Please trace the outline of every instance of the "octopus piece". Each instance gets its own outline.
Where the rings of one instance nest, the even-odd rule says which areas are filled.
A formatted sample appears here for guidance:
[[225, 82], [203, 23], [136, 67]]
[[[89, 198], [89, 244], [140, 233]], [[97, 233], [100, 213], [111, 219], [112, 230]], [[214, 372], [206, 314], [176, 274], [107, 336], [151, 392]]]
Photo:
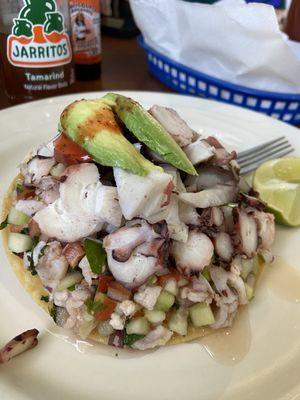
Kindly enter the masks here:
[[171, 338], [173, 334], [173, 332], [161, 325], [160, 325], [148, 333], [145, 337], [133, 343], [132, 348], [140, 350], [145, 350], [154, 348], [158, 346], [162, 346], [166, 344]]
[[97, 199], [95, 200], [96, 208], [96, 212], [106, 223], [111, 225], [115, 227], [120, 227], [122, 220], [122, 214], [118, 199], [118, 195], [116, 187], [110, 186], [101, 186], [97, 194]]
[[157, 286], [150, 286], [142, 285], [135, 294], [134, 297], [134, 301], [139, 304], [145, 308], [149, 310], [153, 310], [154, 307], [161, 292], [162, 288], [163, 287]]
[[216, 226], [214, 227], [219, 227], [223, 224], [224, 220], [224, 215], [221, 208], [217, 207], [212, 207], [210, 208], [206, 208], [201, 211], [199, 217], [200, 225], [202, 226], [211, 227]]
[[164, 208], [161, 212], [152, 216], [147, 219], [150, 223], [156, 223], [163, 220], [167, 223], [169, 235], [171, 239], [178, 241], [186, 242], [188, 235], [188, 228], [185, 223], [181, 219], [179, 213], [179, 202], [178, 197], [174, 194], [172, 194], [168, 206]]
[[225, 231], [229, 233], [230, 233], [233, 231], [234, 227], [234, 223], [233, 216], [232, 212], [233, 208], [229, 206], [222, 206], [221, 209], [224, 217], [224, 221]]
[[254, 218], [257, 224], [258, 230], [259, 243], [259, 247], [263, 249], [270, 250], [275, 238], [275, 219], [273, 214], [268, 213], [260, 211], [255, 211], [254, 214]]
[[35, 347], [38, 343], [37, 337], [40, 332], [36, 329], [32, 329], [24, 332], [14, 338], [8, 342], [5, 346], [0, 349], [0, 364], [7, 362], [14, 357], [22, 353]]
[[197, 133], [188, 126], [186, 122], [182, 119], [176, 111], [170, 108], [155, 105], [150, 108], [149, 112], [168, 132], [178, 144], [181, 148], [192, 143], [197, 136]]
[[48, 242], [46, 247], [44, 249], [44, 255], [38, 259], [36, 270], [43, 284], [47, 289], [54, 290], [61, 279], [66, 275], [68, 268], [68, 263], [66, 257], [62, 253], [62, 247], [60, 243], [56, 241]]
[[229, 303], [233, 302], [233, 298], [237, 296], [239, 304], [243, 305], [248, 303], [245, 286], [243, 281], [239, 274], [240, 273], [238, 268], [232, 268], [229, 272], [220, 267], [212, 266], [210, 269], [210, 275], [218, 293], [226, 298]]
[[183, 273], [188, 276], [193, 272], [201, 272], [204, 268], [210, 264], [213, 256], [214, 251], [214, 247], [212, 242], [207, 235], [201, 232], [194, 231], [190, 231], [189, 234], [188, 239], [186, 243], [178, 242], [173, 242], [171, 246], [171, 253], [175, 260], [176, 265], [177, 269]]
[[205, 139], [205, 140], [210, 146], [214, 147], [214, 156], [210, 161], [213, 165], [220, 166], [227, 166], [229, 165], [231, 161], [236, 159], [237, 155], [235, 151], [232, 151], [230, 154], [215, 137], [210, 136]]
[[179, 217], [182, 222], [188, 225], [198, 226], [200, 225], [200, 221], [198, 212], [197, 212], [196, 208], [188, 204], [181, 202], [179, 202]]
[[64, 178], [60, 185], [59, 189], [60, 197], [55, 201], [42, 210], [35, 214], [34, 219], [38, 224], [41, 232], [49, 237], [53, 237], [65, 242], [74, 242], [84, 237], [86, 237], [100, 230], [105, 222], [121, 225], [122, 214], [118, 202], [116, 189], [114, 188], [103, 186], [99, 180], [99, 173], [95, 164], [83, 163], [82, 164], [74, 165], [66, 169]]
[[217, 185], [232, 185], [232, 186], [236, 185], [236, 181], [231, 171], [226, 170], [222, 168], [213, 166], [204, 166], [199, 169], [197, 176], [188, 176], [185, 181], [185, 185], [187, 186], [188, 191], [198, 191], [215, 187]]
[[231, 326], [236, 315], [238, 308], [238, 301], [235, 297], [230, 304], [228, 303], [224, 297], [225, 296], [215, 295], [215, 301], [218, 308], [217, 309], [216, 313], [214, 314], [215, 318], [215, 322], [209, 326], [213, 329], [219, 329], [229, 327]]
[[38, 148], [37, 153], [38, 156], [46, 158], [53, 157], [54, 157], [54, 140], [61, 134], [58, 134], [47, 143], [44, 143]]
[[140, 245], [146, 242], [150, 242], [157, 238], [161, 238], [146, 221], [142, 220], [133, 220], [128, 224], [109, 235], [105, 237], [103, 244], [106, 250], [112, 250], [112, 255], [115, 260], [119, 262], [126, 262], [130, 257], [134, 249]]
[[165, 224], [158, 224], [151, 226], [146, 221], [140, 220], [135, 220], [104, 238], [103, 245], [107, 253], [107, 258], [108, 266], [114, 278], [128, 288], [133, 288], [141, 285], [151, 275], [162, 268], [168, 255], [168, 241], [167, 230]]
[[46, 206], [42, 201], [34, 200], [18, 200], [15, 205], [15, 208], [19, 211], [20, 211], [29, 216], [33, 216], [34, 215], [39, 211], [45, 208]]
[[191, 285], [184, 287], [180, 290], [180, 300], [187, 300], [193, 303], [201, 302], [205, 302], [209, 304], [213, 301], [214, 297], [214, 292], [209, 282], [199, 273], [199, 277], [193, 276], [191, 281]]
[[[171, 193], [168, 206], [164, 207], [157, 213], [147, 218], [148, 222], [152, 224], [156, 223], [163, 220], [167, 223], [170, 239], [186, 242], [188, 235], [188, 228], [184, 222], [181, 218], [179, 214], [179, 207], [180, 207], [178, 198], [176, 194]], [[163, 166], [165, 172], [172, 176], [171, 189], [172, 190], [174, 186], [174, 192], [178, 193], [186, 191], [181, 179], [180, 175], [174, 167], [167, 165]]]
[[63, 249], [63, 254], [66, 258], [71, 268], [73, 268], [77, 266], [79, 262], [83, 257], [85, 253], [81, 242], [75, 242], [71, 243], [68, 243]]
[[234, 254], [234, 250], [231, 238], [229, 234], [225, 232], [219, 232], [214, 235], [213, 240], [214, 245], [216, 254], [217, 254], [220, 259], [226, 262], [230, 262], [231, 261]]
[[214, 149], [204, 140], [200, 138], [197, 139], [197, 140], [192, 143], [189, 144], [183, 148], [183, 150], [193, 165], [197, 165], [200, 163], [207, 161], [213, 157], [214, 155]]
[[239, 194], [240, 200], [246, 207], [254, 208], [259, 211], [264, 211], [265, 209], [265, 204], [255, 196], [243, 193], [241, 193]]
[[36, 191], [36, 194], [40, 196], [44, 203], [49, 204], [53, 203], [53, 202], [59, 198], [59, 183], [57, 180], [50, 176], [46, 176], [41, 179], [41, 180]]
[[90, 265], [86, 256], [84, 256], [81, 260], [78, 265], [82, 272], [82, 274], [85, 280], [90, 287], [92, 284], [92, 280], [98, 278], [98, 275], [92, 272]]
[[147, 176], [138, 176], [120, 168], [113, 168], [118, 194], [120, 206], [124, 217], [128, 220], [138, 217], [147, 219], [151, 216], [156, 214], [169, 204], [171, 194], [173, 186], [172, 180], [172, 176], [166, 173], [155, 170], [150, 171]]
[[197, 208], [204, 208], [220, 206], [233, 202], [235, 200], [237, 193], [237, 189], [235, 186], [227, 185], [216, 185], [215, 187], [208, 189], [195, 193], [188, 192], [186, 193], [180, 193], [178, 196], [180, 200], [184, 202]]
[[40, 182], [43, 177], [48, 175], [51, 169], [55, 163], [55, 158], [46, 158], [39, 156], [34, 156], [28, 163], [21, 166], [21, 172], [24, 177], [24, 182], [26, 186], [37, 186]]
[[256, 253], [258, 245], [258, 233], [257, 224], [254, 217], [252, 212], [248, 213], [244, 209], [235, 207], [233, 210], [233, 216], [235, 224], [236, 234], [235, 241], [236, 239], [236, 246], [240, 254], [245, 254], [249, 258], [253, 257]]
[[220, 267], [210, 267], [210, 275], [218, 293], [216, 294], [214, 299], [218, 309], [215, 316], [215, 323], [210, 326], [214, 329], [224, 328], [231, 325], [236, 314], [239, 305], [247, 304], [248, 302], [245, 286], [243, 281], [236, 269], [227, 271]]

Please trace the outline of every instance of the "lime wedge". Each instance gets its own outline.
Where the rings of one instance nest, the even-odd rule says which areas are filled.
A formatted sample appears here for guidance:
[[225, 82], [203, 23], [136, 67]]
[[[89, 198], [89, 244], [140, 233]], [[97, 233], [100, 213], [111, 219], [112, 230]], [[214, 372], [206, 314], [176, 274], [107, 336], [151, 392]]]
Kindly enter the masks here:
[[262, 201], [265, 202], [268, 208], [275, 216], [277, 222], [283, 224], [290, 226], [300, 226], [300, 158], [285, 158], [283, 159], [277, 159], [269, 161], [261, 165], [256, 171], [253, 178], [253, 187], [259, 194]]

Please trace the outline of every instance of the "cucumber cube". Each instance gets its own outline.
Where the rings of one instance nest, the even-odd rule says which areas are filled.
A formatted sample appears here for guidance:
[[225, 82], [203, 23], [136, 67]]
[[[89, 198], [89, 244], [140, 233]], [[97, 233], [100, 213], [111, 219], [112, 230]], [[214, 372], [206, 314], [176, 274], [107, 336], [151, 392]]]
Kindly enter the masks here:
[[162, 290], [157, 300], [155, 307], [156, 310], [164, 311], [168, 311], [171, 308], [175, 301], [175, 296], [168, 292], [164, 290]]
[[8, 217], [8, 223], [11, 224], [18, 225], [22, 225], [27, 224], [30, 219], [30, 216], [12, 207], [9, 212]]
[[59, 283], [56, 289], [58, 291], [62, 291], [78, 283], [82, 280], [83, 276], [82, 275], [79, 271], [75, 271], [67, 274]]
[[190, 307], [189, 310], [189, 314], [192, 322], [195, 327], [199, 327], [209, 325], [214, 323], [215, 319], [212, 311], [210, 305], [204, 302], [200, 302], [202, 303], [197, 303]]
[[150, 326], [148, 320], [144, 317], [141, 317], [133, 319], [127, 324], [126, 329], [126, 333], [128, 334], [132, 334], [147, 335], [150, 330]]
[[176, 333], [180, 335], [185, 335], [187, 334], [188, 320], [188, 313], [189, 315], [188, 309], [181, 307], [178, 310], [174, 311], [168, 323], [169, 329]]
[[33, 246], [33, 242], [31, 237], [27, 235], [19, 233], [16, 233], [10, 232], [8, 238], [8, 247], [12, 252], [16, 253], [20, 253], [25, 252], [31, 250], [32, 246]]
[[145, 316], [150, 323], [153, 324], [160, 324], [164, 321], [166, 317], [166, 313], [164, 311], [156, 310], [145, 310], [144, 312]]
[[178, 294], [178, 288], [177, 281], [175, 279], [171, 279], [167, 281], [165, 285], [164, 290], [175, 296]]
[[179, 288], [184, 286], [188, 285], [189, 281], [187, 279], [183, 278], [178, 281], [178, 286]]

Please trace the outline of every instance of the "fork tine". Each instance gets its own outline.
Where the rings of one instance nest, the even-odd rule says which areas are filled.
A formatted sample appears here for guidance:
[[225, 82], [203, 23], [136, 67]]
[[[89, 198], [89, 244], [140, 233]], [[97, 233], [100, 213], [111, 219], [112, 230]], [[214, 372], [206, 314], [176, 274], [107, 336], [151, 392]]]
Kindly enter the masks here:
[[248, 150], [243, 151], [238, 153], [238, 157], [243, 157], [253, 153], [260, 149], [273, 144], [284, 139], [286, 140], [287, 139], [283, 136], [281, 137], [280, 137], [256, 146]]
[[[262, 161], [255, 161], [255, 162], [246, 166], [240, 168], [240, 174], [244, 175], [249, 173], [257, 169], [262, 163]], [[290, 148], [283, 150], [277, 153], [275, 158], [280, 158], [294, 151], [294, 150], [291, 146]], [[275, 154], [271, 155], [270, 155], [264, 159], [263, 160], [264, 162], [273, 159]]]
[[262, 163], [266, 158], [275, 157], [277, 153], [287, 150], [293, 151], [293, 147], [288, 143], [288, 144], [281, 145], [275, 148], [269, 149], [263, 153], [254, 156], [250, 159], [238, 161], [239, 164], [243, 167], [245, 167], [254, 163], [258, 162]]
[[237, 157], [240, 162], [244, 162], [252, 158], [258, 157], [261, 154], [263, 154], [277, 148], [281, 147], [285, 145], [289, 145], [289, 143], [287, 139], [285, 139], [280, 141], [279, 141], [270, 145], [265, 144], [258, 149], [254, 151], [252, 149], [252, 152], [247, 154], [248, 155], [244, 155], [240, 156], [238, 153], [238, 157]]

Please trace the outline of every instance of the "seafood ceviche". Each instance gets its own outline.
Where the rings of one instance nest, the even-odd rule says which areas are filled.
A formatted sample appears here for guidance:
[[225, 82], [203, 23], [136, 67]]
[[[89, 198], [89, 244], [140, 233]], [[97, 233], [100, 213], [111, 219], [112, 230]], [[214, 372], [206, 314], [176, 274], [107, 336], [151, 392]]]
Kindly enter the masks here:
[[261, 264], [272, 260], [270, 249], [275, 236], [274, 217], [266, 211], [258, 196], [240, 176], [235, 151], [228, 152], [217, 139], [211, 136], [204, 137], [191, 129], [175, 110], [154, 104], [148, 111], [132, 99], [112, 92], [100, 99], [76, 101], [68, 106], [61, 115], [58, 137], [46, 145], [42, 145], [20, 168], [20, 173], [14, 182], [9, 194], [9, 212], [1, 227], [6, 227], [8, 247], [31, 280], [39, 280], [42, 288], [41, 296], [54, 320], [60, 326], [72, 330], [83, 338], [91, 337], [109, 345], [144, 350], [193, 338], [205, 327], [214, 330], [231, 326], [240, 306], [248, 304], [252, 299]]

